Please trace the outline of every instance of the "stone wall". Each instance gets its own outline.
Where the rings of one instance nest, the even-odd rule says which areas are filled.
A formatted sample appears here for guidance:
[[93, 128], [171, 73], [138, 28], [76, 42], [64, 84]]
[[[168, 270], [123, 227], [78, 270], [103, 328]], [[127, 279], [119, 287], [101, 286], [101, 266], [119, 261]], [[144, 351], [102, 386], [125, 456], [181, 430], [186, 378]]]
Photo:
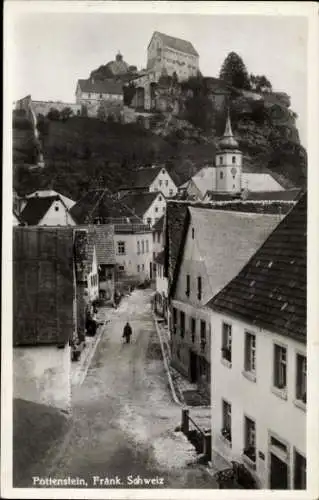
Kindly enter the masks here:
[[76, 115], [81, 113], [81, 104], [63, 102], [61, 101], [36, 101], [32, 100], [32, 105], [34, 110], [37, 115], [41, 114], [45, 116], [47, 115], [52, 108], [56, 109], [61, 112], [64, 108], [71, 108], [75, 116]]

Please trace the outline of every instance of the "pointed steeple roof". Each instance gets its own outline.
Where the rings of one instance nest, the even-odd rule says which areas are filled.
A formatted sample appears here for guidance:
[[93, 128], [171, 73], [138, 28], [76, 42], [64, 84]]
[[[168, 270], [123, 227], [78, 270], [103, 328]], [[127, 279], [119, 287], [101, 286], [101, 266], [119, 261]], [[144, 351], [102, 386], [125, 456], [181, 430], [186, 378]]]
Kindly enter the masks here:
[[236, 149], [240, 148], [238, 143], [234, 137], [231, 126], [231, 122], [229, 113], [229, 109], [228, 111], [226, 123], [225, 130], [224, 134], [222, 138], [219, 142], [219, 148], [222, 149]]

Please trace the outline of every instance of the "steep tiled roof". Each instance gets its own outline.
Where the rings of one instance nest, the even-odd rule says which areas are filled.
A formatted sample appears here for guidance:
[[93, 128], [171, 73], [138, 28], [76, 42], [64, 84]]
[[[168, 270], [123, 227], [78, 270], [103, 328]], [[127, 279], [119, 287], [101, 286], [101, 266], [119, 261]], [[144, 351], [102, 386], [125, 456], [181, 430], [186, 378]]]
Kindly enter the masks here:
[[289, 213], [240, 272], [208, 305], [214, 309], [242, 319], [250, 323], [286, 336], [291, 337], [302, 342], [306, 342], [307, 263], [307, 195], [304, 195], [298, 203]]
[[157, 34], [162, 40], [164, 45], [178, 51], [198, 56], [198, 53], [190, 42], [185, 40], [170, 36], [157, 31], [155, 32], [154, 32], [153, 36]]
[[36, 198], [38, 197], [28, 199], [28, 201], [24, 209], [21, 214], [22, 219], [29, 225], [37, 225], [40, 221], [45, 215], [47, 213], [53, 202], [58, 200], [63, 203], [59, 196], [51, 196], [47, 197]]
[[99, 225], [90, 226], [89, 230], [93, 235], [96, 249], [97, 257], [97, 261], [98, 265], [115, 265], [114, 235], [114, 226], [110, 225], [98, 224]]
[[43, 227], [14, 227], [13, 232], [13, 280], [15, 285], [13, 289], [13, 342], [15, 346], [48, 344], [63, 345], [67, 343], [73, 333], [73, 298], [74, 294], [73, 283], [73, 229], [68, 227], [53, 228]]
[[164, 167], [151, 167], [147, 168], [140, 168], [132, 172], [128, 180], [127, 179], [119, 189], [137, 189], [148, 188], [155, 179], [162, 169]]
[[162, 232], [164, 227], [164, 216], [161, 216], [155, 224], [154, 223], [153, 230], [155, 232]]
[[145, 192], [143, 193], [134, 193], [128, 194], [121, 198], [121, 202], [130, 208], [134, 213], [140, 217], [143, 217], [145, 213], [150, 207], [154, 200], [158, 197], [160, 193], [156, 192]]
[[78, 84], [82, 92], [91, 93], [97, 93], [101, 94], [105, 93], [110, 94], [115, 94], [119, 95], [123, 94], [123, 84], [120, 82], [111, 79], [107, 80], [102, 80], [104, 81], [93, 79], [79, 79]]
[[189, 207], [191, 218], [190, 223], [195, 229], [196, 239], [201, 257], [204, 260], [211, 288], [212, 296], [219, 292], [229, 280], [233, 278], [247, 262], [268, 236], [271, 232], [279, 223], [280, 219], [278, 215], [270, 215], [249, 213], [233, 212], [226, 211], [194, 208]]
[[105, 190], [96, 189], [98, 190], [92, 190], [88, 192], [71, 208], [70, 213], [71, 215], [78, 224], [83, 224], [87, 223], [89, 217], [93, 223], [95, 219], [99, 219], [103, 222], [105, 220], [113, 219], [129, 217], [134, 217], [134, 214], [130, 208], [126, 206], [119, 200]]

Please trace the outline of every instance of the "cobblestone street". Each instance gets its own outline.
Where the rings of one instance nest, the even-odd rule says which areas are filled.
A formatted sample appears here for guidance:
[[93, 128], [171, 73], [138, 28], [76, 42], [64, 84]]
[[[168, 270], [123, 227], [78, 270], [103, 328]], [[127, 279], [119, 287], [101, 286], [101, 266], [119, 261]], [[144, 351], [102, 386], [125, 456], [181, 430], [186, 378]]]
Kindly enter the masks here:
[[[142, 484], [141, 480], [155, 479], [154, 487], [179, 488], [214, 488], [214, 482], [208, 473], [196, 463], [196, 451], [181, 432], [173, 431], [181, 422], [181, 408], [173, 400], [168, 385], [167, 375], [164, 368], [160, 345], [153, 321], [150, 302], [151, 291], [135, 290], [131, 296], [124, 299], [116, 311], [100, 310], [99, 315], [108, 314], [109, 323], [104, 326], [101, 338], [83, 383], [75, 387], [73, 393], [73, 425], [65, 443], [59, 450], [54, 465], [47, 473], [54, 478], [76, 477], [84, 479], [88, 487], [152, 487], [152, 485]], [[122, 335], [123, 327], [128, 319], [133, 329], [132, 343], [128, 345], [123, 343]], [[103, 478], [113, 479], [111, 485]]]

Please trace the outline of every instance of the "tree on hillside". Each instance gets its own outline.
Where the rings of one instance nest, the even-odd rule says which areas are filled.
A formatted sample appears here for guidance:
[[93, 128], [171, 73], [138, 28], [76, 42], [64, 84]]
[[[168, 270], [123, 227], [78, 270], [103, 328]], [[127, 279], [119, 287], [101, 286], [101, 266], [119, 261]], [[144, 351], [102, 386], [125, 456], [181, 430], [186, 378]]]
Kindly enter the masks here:
[[259, 92], [271, 92], [272, 90], [272, 85], [265, 75], [256, 75], [250, 74], [250, 79], [251, 89], [256, 91]]
[[49, 120], [54, 121], [58, 121], [60, 118], [60, 114], [59, 110], [55, 108], [51, 108], [47, 116]]
[[247, 70], [245, 65], [242, 59], [239, 55], [234, 52], [229, 53], [224, 61], [220, 71], [219, 78], [224, 81], [231, 85], [240, 89], [250, 90], [250, 82]]
[[60, 118], [64, 121], [65, 121], [70, 118], [73, 114], [73, 110], [69, 107], [64, 107], [66, 108], [63, 108], [60, 114]]
[[124, 86], [123, 88], [123, 92], [124, 96], [123, 97], [124, 101], [124, 105], [129, 106], [130, 106], [131, 103], [136, 91], [136, 88], [134, 82], [129, 82], [129, 84]]

